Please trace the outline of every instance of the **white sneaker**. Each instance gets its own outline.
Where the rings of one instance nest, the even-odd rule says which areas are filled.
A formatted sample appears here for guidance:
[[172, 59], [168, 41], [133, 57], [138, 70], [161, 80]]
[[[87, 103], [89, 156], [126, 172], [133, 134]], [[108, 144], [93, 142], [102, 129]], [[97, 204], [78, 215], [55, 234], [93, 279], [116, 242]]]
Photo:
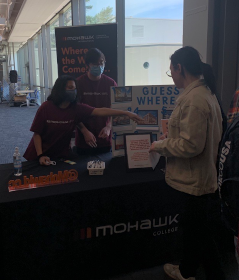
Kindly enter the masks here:
[[164, 266], [164, 270], [167, 275], [174, 279], [179, 280], [195, 280], [195, 278], [194, 277], [190, 277], [186, 279], [187, 278], [183, 278], [180, 272], [179, 267], [178, 265], [166, 264]]

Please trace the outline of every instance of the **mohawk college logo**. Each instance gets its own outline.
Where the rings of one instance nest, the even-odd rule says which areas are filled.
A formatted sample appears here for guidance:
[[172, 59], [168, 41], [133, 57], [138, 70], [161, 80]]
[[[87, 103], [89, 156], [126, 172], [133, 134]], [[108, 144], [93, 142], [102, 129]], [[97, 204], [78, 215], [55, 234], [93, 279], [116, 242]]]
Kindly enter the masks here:
[[77, 240], [81, 239], [82, 240], [87, 238], [88, 239], [92, 237], [92, 229], [88, 227], [89, 228], [85, 228], [78, 230], [77, 229], [74, 233], [74, 240]]
[[62, 41], [85, 41], [94, 40], [94, 35], [90, 35], [86, 36], [76, 36], [66, 37], [62, 37]]
[[85, 228], [77, 229], [74, 232], [74, 241], [80, 240], [89, 239], [93, 237], [104, 237], [110, 235], [118, 234], [127, 233], [134, 231], [139, 231], [143, 230], [154, 229], [153, 236], [158, 236], [172, 233], [177, 232], [178, 228], [176, 225], [178, 222], [177, 217], [178, 219], [179, 213], [174, 216], [166, 216], [151, 220], [147, 219], [147, 220], [136, 221], [135, 223], [131, 224], [130, 222], [126, 223], [123, 223], [112, 225], [99, 226], [94, 228], [89, 227]]

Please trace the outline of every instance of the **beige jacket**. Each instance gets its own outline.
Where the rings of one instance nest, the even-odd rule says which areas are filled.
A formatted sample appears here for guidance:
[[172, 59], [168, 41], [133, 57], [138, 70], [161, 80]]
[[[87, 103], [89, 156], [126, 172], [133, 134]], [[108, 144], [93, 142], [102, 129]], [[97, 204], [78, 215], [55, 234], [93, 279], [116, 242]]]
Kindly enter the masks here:
[[173, 188], [186, 193], [198, 196], [209, 193], [213, 193], [217, 188], [217, 178], [216, 163], [219, 143], [221, 139], [222, 131], [222, 118], [219, 104], [216, 98], [205, 85], [203, 80], [197, 80], [188, 86], [177, 99], [176, 106], [169, 120], [168, 127], [168, 139], [157, 141], [154, 149], [159, 153], [167, 157], [166, 174], [166, 182]]

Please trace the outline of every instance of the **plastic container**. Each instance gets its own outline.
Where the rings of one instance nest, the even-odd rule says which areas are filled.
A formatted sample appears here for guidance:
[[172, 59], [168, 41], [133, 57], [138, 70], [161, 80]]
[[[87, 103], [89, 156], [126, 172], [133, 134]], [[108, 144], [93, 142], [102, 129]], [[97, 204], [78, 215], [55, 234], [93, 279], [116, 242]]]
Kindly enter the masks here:
[[105, 169], [105, 162], [101, 161], [91, 161], [87, 163], [87, 168], [89, 171], [89, 175], [103, 175], [103, 173]]

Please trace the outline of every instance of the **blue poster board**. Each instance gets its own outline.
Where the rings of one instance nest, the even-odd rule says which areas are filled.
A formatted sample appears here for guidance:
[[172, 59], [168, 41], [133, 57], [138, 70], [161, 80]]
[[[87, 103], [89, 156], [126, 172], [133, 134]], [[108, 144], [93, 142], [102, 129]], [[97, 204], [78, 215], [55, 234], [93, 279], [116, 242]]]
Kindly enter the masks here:
[[113, 156], [121, 156], [125, 155], [124, 137], [122, 136], [126, 133], [133, 133], [152, 132], [152, 141], [157, 141], [163, 133], [162, 120], [170, 119], [169, 118], [176, 104], [176, 100], [180, 93], [179, 89], [174, 85], [159, 85], [157, 86], [153, 85], [151, 86], [137, 86], [115, 87], [111, 87], [111, 107], [115, 109], [120, 109], [126, 111], [132, 111], [139, 115], [143, 120], [143, 122], [139, 124], [135, 123], [126, 116], [118, 116], [112, 117], [112, 150]]

